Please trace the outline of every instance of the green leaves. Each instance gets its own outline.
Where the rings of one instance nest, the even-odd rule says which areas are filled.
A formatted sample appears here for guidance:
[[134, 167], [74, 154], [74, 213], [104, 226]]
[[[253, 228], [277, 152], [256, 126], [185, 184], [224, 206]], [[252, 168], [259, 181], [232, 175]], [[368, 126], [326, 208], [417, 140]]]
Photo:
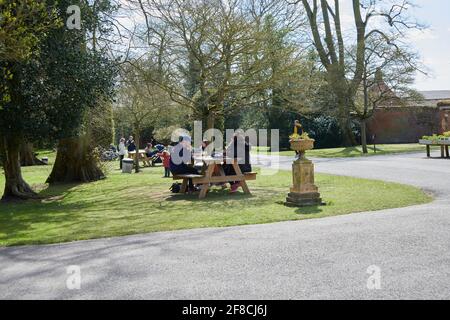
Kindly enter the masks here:
[[0, 3], [0, 60], [7, 61], [23, 61], [29, 58], [42, 36], [49, 29], [59, 25], [60, 21], [56, 16], [56, 11], [51, 9], [47, 9], [46, 2], [41, 0], [24, 0], [18, 1], [2, 0]]
[[[52, 140], [77, 135], [85, 118], [87, 110], [94, 107], [101, 101], [110, 100], [113, 93], [115, 71], [114, 62], [109, 60], [103, 53], [93, 52], [87, 48], [85, 30], [68, 30], [63, 23], [52, 24], [49, 28], [49, 22], [42, 18], [43, 13], [39, 16], [40, 11], [36, 8], [44, 8], [48, 18], [48, 14], [57, 12], [61, 15], [52, 17], [53, 21], [64, 21], [66, 13], [66, 6], [70, 1], [58, 1], [48, 0], [48, 4], [54, 5], [50, 10], [45, 7], [35, 7], [36, 17], [42, 21], [38, 42], [34, 43], [28, 56], [22, 59], [15, 59], [10, 61], [0, 60], [2, 76], [0, 84], [2, 92], [2, 98], [0, 102], [4, 107], [0, 112], [0, 131], [7, 130], [26, 135], [31, 139], [44, 140]], [[24, 26], [25, 30], [32, 29], [34, 18], [30, 18]], [[24, 1], [44, 5], [44, 1]]]

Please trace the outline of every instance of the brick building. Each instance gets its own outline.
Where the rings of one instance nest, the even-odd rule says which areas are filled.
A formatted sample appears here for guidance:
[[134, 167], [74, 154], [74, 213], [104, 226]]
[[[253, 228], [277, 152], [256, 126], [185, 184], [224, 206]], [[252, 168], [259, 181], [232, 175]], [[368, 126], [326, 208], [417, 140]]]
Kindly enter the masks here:
[[399, 105], [381, 106], [375, 110], [374, 115], [367, 126], [369, 142], [373, 142], [372, 138], [375, 134], [375, 142], [380, 144], [385, 143], [415, 143], [424, 135], [440, 134], [450, 130], [450, 90], [448, 91], [424, 91], [420, 92], [424, 99], [420, 101], [410, 101], [403, 105]]

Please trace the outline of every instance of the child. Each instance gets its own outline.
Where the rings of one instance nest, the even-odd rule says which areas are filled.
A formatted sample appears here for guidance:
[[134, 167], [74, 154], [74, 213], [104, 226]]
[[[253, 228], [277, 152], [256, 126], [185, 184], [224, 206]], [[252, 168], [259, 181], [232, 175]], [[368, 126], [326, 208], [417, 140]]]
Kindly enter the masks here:
[[157, 154], [162, 159], [165, 172], [164, 178], [170, 178], [170, 159], [171, 157], [169, 152], [167, 149]]

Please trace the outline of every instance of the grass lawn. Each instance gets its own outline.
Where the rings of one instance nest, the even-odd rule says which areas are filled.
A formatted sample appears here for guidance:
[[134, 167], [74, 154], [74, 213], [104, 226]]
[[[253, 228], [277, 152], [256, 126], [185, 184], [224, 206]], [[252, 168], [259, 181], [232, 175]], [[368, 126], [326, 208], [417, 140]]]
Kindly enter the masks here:
[[[199, 201], [196, 196], [172, 195], [168, 190], [173, 180], [161, 178], [163, 174], [163, 168], [147, 168], [140, 174], [124, 175], [114, 168], [110, 168], [107, 180], [88, 184], [72, 185], [48, 186], [43, 183], [50, 172], [50, 166], [24, 168], [24, 176], [46, 199], [17, 203], [0, 203], [0, 246], [56, 243], [87, 239], [171, 230], [267, 223], [279, 221], [308, 219], [421, 204], [431, 201], [431, 197], [416, 188], [392, 183], [318, 174], [317, 183], [327, 206], [304, 208], [287, 208], [283, 204], [291, 182], [290, 172], [280, 172], [273, 176], [265, 176], [259, 175], [257, 181], [248, 182], [254, 195], [248, 196], [242, 194], [228, 195], [226, 191], [212, 190], [206, 200]], [[3, 175], [0, 175], [0, 182], [3, 186]], [[49, 153], [50, 162], [55, 158]]]
[[[423, 151], [425, 154], [425, 146], [417, 144], [387, 144], [383, 145], [376, 145], [376, 153], [374, 150], [373, 145], [369, 145], [368, 148], [369, 154], [363, 154], [361, 146], [342, 148], [320, 149], [315, 149], [307, 152], [308, 157], [329, 158], [334, 158], [368, 156], [402, 153]], [[294, 156], [296, 152], [292, 151], [281, 151], [278, 155], [287, 156]], [[255, 148], [255, 151], [259, 150], [263, 151], [269, 148]]]

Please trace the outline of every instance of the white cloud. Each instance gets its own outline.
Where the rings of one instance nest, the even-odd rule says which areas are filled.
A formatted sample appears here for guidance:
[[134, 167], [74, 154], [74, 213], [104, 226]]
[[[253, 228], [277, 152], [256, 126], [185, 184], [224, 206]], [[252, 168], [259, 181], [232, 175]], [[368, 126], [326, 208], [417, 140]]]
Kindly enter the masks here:
[[435, 40], [439, 38], [438, 33], [431, 29], [420, 30], [416, 29], [413, 29], [409, 31], [408, 36], [411, 40], [418, 41], [431, 40]]

